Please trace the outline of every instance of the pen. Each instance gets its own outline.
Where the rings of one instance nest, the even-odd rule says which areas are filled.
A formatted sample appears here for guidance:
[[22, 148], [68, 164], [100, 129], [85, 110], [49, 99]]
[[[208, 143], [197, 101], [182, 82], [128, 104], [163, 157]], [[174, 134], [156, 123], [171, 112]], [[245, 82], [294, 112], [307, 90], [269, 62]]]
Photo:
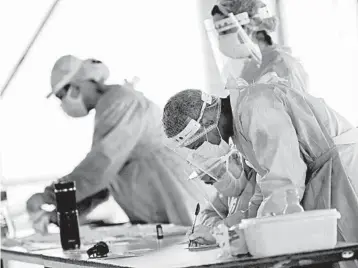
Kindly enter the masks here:
[[[200, 204], [198, 203], [196, 207], [195, 214], [194, 222], [193, 222], [191, 234], [195, 233], [194, 232], [196, 222], [198, 214], [199, 214], [200, 210]], [[192, 244], [192, 241], [189, 241], [189, 248]]]

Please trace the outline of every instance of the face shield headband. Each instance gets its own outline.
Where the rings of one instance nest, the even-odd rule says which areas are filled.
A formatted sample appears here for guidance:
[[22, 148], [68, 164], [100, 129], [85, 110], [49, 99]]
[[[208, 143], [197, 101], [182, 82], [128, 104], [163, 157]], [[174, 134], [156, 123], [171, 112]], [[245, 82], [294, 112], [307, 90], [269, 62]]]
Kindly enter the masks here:
[[[207, 134], [208, 133], [216, 128], [221, 114], [221, 100], [206, 93], [202, 92], [201, 98], [203, 102], [201, 109], [200, 114], [197, 120], [195, 120], [189, 117], [188, 118], [189, 123], [187, 125], [182, 131], [171, 139], [176, 147], [185, 147], [191, 144]], [[217, 112], [215, 120], [213, 124], [209, 126], [202, 126], [200, 122], [202, 120], [205, 110], [205, 109], [216, 106]]]

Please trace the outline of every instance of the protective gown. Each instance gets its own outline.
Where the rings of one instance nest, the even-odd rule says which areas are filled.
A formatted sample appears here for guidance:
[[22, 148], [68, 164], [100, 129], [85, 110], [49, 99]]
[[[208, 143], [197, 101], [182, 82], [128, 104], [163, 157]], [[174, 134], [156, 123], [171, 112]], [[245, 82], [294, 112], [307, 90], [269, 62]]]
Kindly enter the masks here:
[[[286, 80], [291, 90], [295, 90], [299, 92], [308, 92], [309, 81], [308, 76], [301, 63], [298, 59], [292, 56], [290, 48], [275, 45], [264, 48], [261, 52], [262, 54], [262, 61], [259, 67], [253, 62], [249, 62], [243, 69], [241, 74], [241, 78], [250, 83], [270, 81], [270, 74], [275, 72], [277, 76]], [[256, 216], [256, 210], [251, 207], [248, 211], [246, 205], [248, 203], [247, 196], [254, 193], [256, 191], [256, 199], [260, 194], [259, 187], [255, 190], [256, 180], [255, 176], [259, 177], [259, 174], [253, 174], [249, 172], [246, 172], [246, 178], [249, 182], [241, 194], [237, 196], [225, 196], [219, 193], [212, 197], [211, 201], [218, 209], [223, 216], [230, 216], [236, 213], [242, 214], [242, 218], [251, 217]], [[202, 211], [200, 217], [201, 223], [208, 226], [213, 226], [220, 223], [221, 219], [217, 213], [213, 210], [211, 206], [207, 205]]]
[[[104, 189], [108, 189], [116, 201], [127, 214], [131, 222], [160, 223], [172, 223], [180, 225], [191, 225], [195, 206], [198, 201], [196, 191], [186, 177], [190, 172], [189, 168], [185, 161], [163, 145], [164, 133], [162, 129], [160, 108], [144, 97], [142, 93], [138, 92], [131, 88], [112, 86], [100, 99], [96, 107], [95, 126], [92, 149], [81, 163], [65, 179], [76, 181], [76, 197], [82, 211], [88, 210], [93, 204], [82, 201]], [[47, 203], [54, 204], [55, 200], [53, 185], [45, 188], [44, 194]]]
[[299, 189], [301, 199], [305, 210], [336, 208], [341, 214], [341, 218], [338, 222], [338, 241], [358, 242], [358, 131], [346, 120], [336, 112], [325, 104], [323, 100], [306, 94], [297, 93], [281, 83], [270, 84], [255, 84], [230, 93], [234, 123], [234, 142], [245, 159], [251, 163], [258, 174], [257, 191], [250, 201], [251, 216], [255, 216], [255, 210], [260, 217], [267, 211], [282, 212], [285, 204], [279, 199], [270, 198], [271, 194], [279, 192], [287, 188], [295, 187]]
[[255, 63], [250, 63], [245, 66], [242, 72], [241, 77], [250, 83], [256, 82], [263, 76], [268, 73], [274, 72], [281, 78], [288, 79], [289, 85], [292, 89], [297, 90], [301, 92], [308, 92], [309, 82], [308, 75], [304, 69], [300, 61], [296, 58], [292, 56], [290, 48], [277, 45], [273, 45], [265, 48], [261, 51], [262, 57], [261, 65], [258, 67]]

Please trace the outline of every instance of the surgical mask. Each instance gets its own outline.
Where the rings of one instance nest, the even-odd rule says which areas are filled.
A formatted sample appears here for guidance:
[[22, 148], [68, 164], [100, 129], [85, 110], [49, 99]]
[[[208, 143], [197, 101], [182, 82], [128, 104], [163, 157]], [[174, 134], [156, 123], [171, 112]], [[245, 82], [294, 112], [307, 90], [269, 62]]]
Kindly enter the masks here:
[[218, 158], [225, 155], [230, 152], [230, 147], [228, 143], [226, 143], [222, 138], [219, 145], [213, 144], [207, 141], [206, 141], [198, 148], [195, 151], [196, 154], [203, 156], [207, 158]]
[[[229, 145], [222, 139], [219, 145], [215, 145], [205, 141], [191, 156], [190, 162], [197, 166], [199, 170], [196, 173], [201, 174], [206, 173], [216, 181], [213, 185], [217, 190], [219, 192], [225, 196], [239, 196], [245, 187], [247, 182], [246, 180], [240, 180], [243, 170], [242, 162], [237, 150]], [[200, 178], [203, 175], [199, 175]]]
[[251, 51], [246, 43], [241, 43], [239, 40], [240, 36], [235, 32], [236, 33], [231, 33], [219, 36], [219, 48], [222, 53], [226, 56], [233, 59], [240, 59], [247, 58], [251, 56]]
[[[236, 17], [231, 13], [228, 18], [221, 21], [216, 22], [216, 28], [219, 34], [219, 48], [222, 54], [232, 59], [243, 59], [247, 58], [252, 57], [259, 63], [261, 57], [259, 49], [256, 47], [250, 38], [238, 22]], [[234, 30], [234, 32], [224, 33], [224, 31]]]
[[87, 115], [88, 115], [89, 111], [85, 105], [85, 104], [83, 100], [82, 94], [79, 94], [77, 98], [75, 98], [71, 97], [73, 88], [69, 88], [68, 92], [64, 98], [62, 99], [61, 106], [64, 112], [68, 115], [75, 118], [79, 117], [83, 117]]
[[[221, 158], [231, 152], [230, 148], [231, 149], [228, 143], [225, 142], [222, 137], [219, 129], [216, 127], [217, 130], [220, 137], [220, 141], [219, 145], [208, 142], [208, 140], [204, 141], [198, 148], [192, 151], [189, 155], [187, 160], [200, 168], [202, 168], [204, 172], [211, 170], [215, 167], [222, 162]], [[205, 129], [205, 135], [207, 135], [207, 131]]]

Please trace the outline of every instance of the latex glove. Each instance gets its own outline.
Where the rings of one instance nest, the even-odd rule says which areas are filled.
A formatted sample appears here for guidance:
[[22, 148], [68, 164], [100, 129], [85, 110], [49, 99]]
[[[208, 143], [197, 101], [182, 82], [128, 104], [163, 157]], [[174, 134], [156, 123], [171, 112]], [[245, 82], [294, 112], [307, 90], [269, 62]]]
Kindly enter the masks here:
[[41, 207], [45, 204], [45, 202], [44, 198], [43, 193], [37, 193], [33, 195], [27, 200], [26, 206], [28, 213], [32, 213], [42, 211]]
[[257, 217], [261, 217], [277, 215], [282, 215], [285, 207], [286, 201], [285, 195], [285, 191], [284, 190], [282, 191], [278, 191], [274, 193], [267, 198], [264, 198], [264, 199], [259, 208], [257, 212]]
[[248, 218], [248, 211], [238, 211], [224, 219], [223, 222], [226, 226], [231, 227], [235, 225], [240, 223], [242, 219], [244, 219]]
[[33, 212], [29, 213], [30, 219], [32, 223], [32, 227], [33, 227], [35, 231], [40, 233], [43, 235], [48, 233], [48, 226], [50, 223], [51, 214], [52, 213], [41, 210], [42, 211]]
[[55, 212], [47, 212], [42, 209], [42, 207], [45, 203], [43, 193], [36, 193], [29, 198], [26, 204], [27, 211], [29, 214], [32, 225], [36, 232], [38, 232], [42, 234], [46, 234], [48, 230], [47, 228], [50, 222], [51, 216]]
[[199, 225], [195, 226], [195, 227], [193, 235], [191, 232], [192, 230], [190, 229], [187, 233], [187, 235], [189, 239], [189, 241], [193, 241], [203, 245], [207, 245], [216, 244], [216, 240], [212, 234], [212, 230], [210, 227], [202, 225]]

